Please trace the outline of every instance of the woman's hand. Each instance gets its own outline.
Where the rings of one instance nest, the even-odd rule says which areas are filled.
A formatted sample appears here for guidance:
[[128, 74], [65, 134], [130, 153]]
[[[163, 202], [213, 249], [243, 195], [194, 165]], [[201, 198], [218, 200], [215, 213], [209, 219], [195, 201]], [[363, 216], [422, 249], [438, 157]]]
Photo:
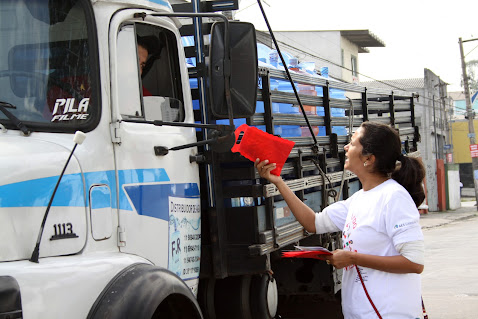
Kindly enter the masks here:
[[353, 259], [353, 258], [356, 253], [351, 251], [347, 251], [339, 249], [336, 250], [331, 253], [333, 254], [326, 257], [327, 264], [333, 265], [336, 269], [341, 269], [345, 267], [353, 265], [355, 263]]
[[261, 161], [259, 160], [261, 159], [257, 158], [254, 164], [258, 172], [261, 177], [266, 179], [270, 182], [274, 184], [278, 183], [278, 182], [282, 181], [282, 177], [271, 174], [271, 171], [276, 168], [276, 164], [274, 163], [270, 163], [270, 165], [268, 160]]

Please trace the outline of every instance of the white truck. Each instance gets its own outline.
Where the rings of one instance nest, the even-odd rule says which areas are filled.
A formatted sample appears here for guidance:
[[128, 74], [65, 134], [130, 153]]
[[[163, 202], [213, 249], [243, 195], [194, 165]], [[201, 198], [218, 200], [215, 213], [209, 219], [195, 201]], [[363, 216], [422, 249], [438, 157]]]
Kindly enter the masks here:
[[[280, 128], [310, 125], [326, 129], [323, 137], [281, 135], [297, 142], [282, 172], [298, 195], [318, 211], [328, 203], [330, 191], [343, 185], [342, 199], [361, 187], [354, 175], [342, 173], [343, 149], [348, 137], [332, 133], [334, 126], [358, 126], [361, 121], [374, 118], [399, 126], [406, 150], [415, 150], [419, 134], [414, 122], [413, 93], [381, 92], [301, 74], [292, 74], [293, 81], [322, 89], [322, 96], [301, 96], [308, 104], [323, 108], [324, 114], [310, 114], [306, 123], [302, 114], [278, 113], [273, 110], [278, 104], [295, 107], [295, 95], [272, 88], [271, 82], [286, 78], [284, 71], [257, 67], [254, 28], [249, 24], [228, 21], [221, 14], [200, 12], [237, 9], [237, 1], [193, 1], [191, 13], [179, 13], [165, 0], [0, 0], [0, 318], [272, 318], [299, 307], [291, 296], [312, 296], [326, 303], [337, 303], [334, 296], [340, 288], [339, 274], [320, 260], [284, 260], [279, 253], [297, 244], [339, 247], [338, 235], [309, 235], [295, 220], [276, 190], [259, 178], [251, 162], [229, 150], [235, 141], [233, 131], [240, 120], [277, 135]], [[337, 99], [329, 94], [335, 85], [336, 89], [354, 93], [359, 99]], [[140, 64], [138, 45], [148, 50], [148, 60]], [[183, 47], [185, 36], [194, 37], [194, 47]], [[333, 108], [344, 110], [346, 117], [333, 117]], [[264, 108], [256, 111], [256, 100]]]

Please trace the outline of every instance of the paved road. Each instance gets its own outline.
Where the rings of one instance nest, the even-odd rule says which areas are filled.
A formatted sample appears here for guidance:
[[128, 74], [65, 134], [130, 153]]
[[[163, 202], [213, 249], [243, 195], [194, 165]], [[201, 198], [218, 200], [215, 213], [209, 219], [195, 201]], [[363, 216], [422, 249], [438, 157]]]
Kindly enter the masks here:
[[471, 319], [478, 318], [478, 217], [475, 207], [467, 212], [462, 211], [431, 214], [422, 218], [422, 223], [425, 240], [425, 269], [422, 275], [422, 290], [424, 302], [430, 319]]

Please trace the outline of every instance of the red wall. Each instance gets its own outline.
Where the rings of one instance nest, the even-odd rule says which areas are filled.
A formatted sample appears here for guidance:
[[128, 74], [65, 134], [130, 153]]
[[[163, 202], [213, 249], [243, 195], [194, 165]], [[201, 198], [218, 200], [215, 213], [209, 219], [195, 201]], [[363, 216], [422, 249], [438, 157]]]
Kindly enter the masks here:
[[445, 211], [446, 209], [446, 185], [445, 174], [444, 161], [440, 159], [437, 159], [436, 162], [437, 170], [436, 175], [437, 173], [437, 180], [438, 202], [438, 207], [439, 211]]

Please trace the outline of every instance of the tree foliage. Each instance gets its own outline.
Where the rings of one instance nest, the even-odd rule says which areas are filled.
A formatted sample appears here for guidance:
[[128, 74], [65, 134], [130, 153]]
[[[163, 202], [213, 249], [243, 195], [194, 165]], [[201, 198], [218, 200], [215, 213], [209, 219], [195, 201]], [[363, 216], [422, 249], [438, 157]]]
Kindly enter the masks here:
[[471, 93], [473, 93], [478, 91], [478, 60], [471, 60], [466, 63], [466, 64], [469, 88]]

